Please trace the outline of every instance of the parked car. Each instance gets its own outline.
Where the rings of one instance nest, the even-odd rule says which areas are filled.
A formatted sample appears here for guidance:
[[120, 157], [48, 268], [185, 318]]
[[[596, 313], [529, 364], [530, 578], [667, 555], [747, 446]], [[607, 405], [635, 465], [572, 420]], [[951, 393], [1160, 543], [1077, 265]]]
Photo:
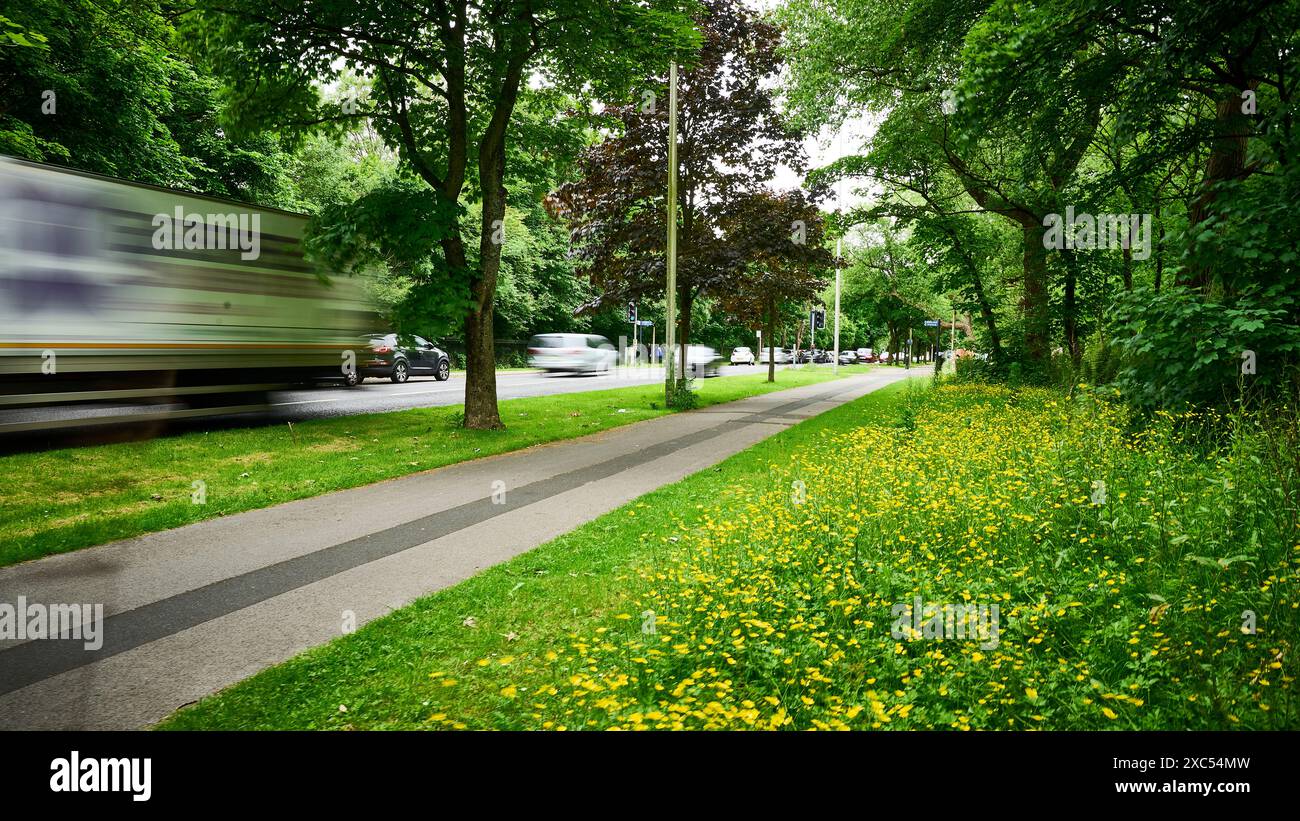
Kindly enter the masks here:
[[360, 384], [366, 377], [385, 377], [396, 383], [404, 383], [413, 375], [432, 375], [439, 381], [446, 381], [450, 374], [450, 362], [448, 354], [421, 336], [389, 333], [368, 335], [362, 338], [369, 351], [358, 352], [355, 374], [345, 374], [345, 381], [350, 385]]
[[755, 353], [748, 347], [737, 347], [732, 350], [730, 361], [732, 365], [754, 365], [756, 362]]
[[688, 345], [686, 352], [686, 365], [692, 376], [699, 378], [720, 376], [719, 368], [724, 361], [719, 352], [710, 347], [701, 345]]
[[860, 348], [855, 351], [859, 362], [866, 363], [874, 361], [873, 352], [871, 348]]
[[770, 349], [764, 345], [759, 352], [759, 360], [760, 364], [769, 364], [769, 352], [771, 353], [773, 361], [777, 364], [789, 364], [792, 360], [792, 352], [790, 348], [774, 347]]
[[879, 354], [878, 361], [881, 363], [889, 363], [891, 360], [891, 353], [887, 351], [884, 351]]
[[833, 360], [833, 352], [825, 350], [813, 350], [812, 361], [819, 364], [830, 364]]
[[839, 364], [853, 364], [857, 362], [858, 358], [856, 352], [852, 350], [843, 350], [839, 356]]
[[551, 372], [595, 373], [607, 371], [616, 364], [618, 352], [606, 337], [592, 334], [556, 333], [536, 335], [530, 339], [527, 350], [529, 366]]

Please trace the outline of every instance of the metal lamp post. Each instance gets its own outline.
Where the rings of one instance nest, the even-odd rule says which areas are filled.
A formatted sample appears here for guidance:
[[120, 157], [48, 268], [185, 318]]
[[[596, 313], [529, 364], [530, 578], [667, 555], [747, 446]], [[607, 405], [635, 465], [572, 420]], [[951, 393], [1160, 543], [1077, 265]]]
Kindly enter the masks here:
[[[666, 306], [666, 351], [668, 355], [665, 364], [666, 377], [665, 390], [666, 404], [672, 405], [677, 384], [675, 355], [676, 335], [676, 258], [677, 184], [677, 67], [675, 61], [670, 64], [669, 96], [668, 177], [666, 286], [665, 298]], [[684, 373], [685, 365], [683, 360], [682, 368]]]

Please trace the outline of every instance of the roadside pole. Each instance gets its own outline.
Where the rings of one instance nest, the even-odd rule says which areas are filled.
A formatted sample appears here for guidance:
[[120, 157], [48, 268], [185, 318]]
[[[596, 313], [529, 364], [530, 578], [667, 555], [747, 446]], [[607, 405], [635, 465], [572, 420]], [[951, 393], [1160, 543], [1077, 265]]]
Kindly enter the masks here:
[[935, 335], [932, 345], [931, 360], [937, 368], [939, 348], [941, 337], [941, 321], [938, 319], [925, 319], [925, 327], [933, 327]]
[[838, 375], [840, 347], [841, 272], [840, 268], [841, 248], [841, 238], [837, 237], [836, 250], [835, 299], [834, 338], [833, 367], [833, 374]]
[[[670, 64], [669, 97], [668, 171], [666, 290], [665, 294], [666, 312], [666, 360], [673, 358], [676, 334], [676, 271], [677, 167], [677, 67], [675, 61]], [[676, 387], [676, 362], [666, 361], [665, 400], [669, 406], [673, 406]], [[684, 353], [683, 349], [683, 374], [684, 370]]]
[[909, 326], [909, 334], [905, 364], [905, 369], [910, 370], [913, 351], [913, 329]]
[[640, 327], [638, 307], [635, 302], [629, 303], [629, 320], [632, 324], [633, 338], [633, 351], [632, 355], [633, 365], [639, 365], [637, 354], [638, 352]]

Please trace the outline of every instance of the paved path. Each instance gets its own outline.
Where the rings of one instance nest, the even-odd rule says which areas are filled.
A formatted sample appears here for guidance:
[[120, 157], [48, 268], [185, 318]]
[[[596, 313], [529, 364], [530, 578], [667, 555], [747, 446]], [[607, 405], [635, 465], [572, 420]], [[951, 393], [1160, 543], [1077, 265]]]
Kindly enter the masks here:
[[[354, 613], [358, 625], [509, 559], [656, 488], [699, 471], [790, 426], [908, 375], [906, 371], [882, 370], [837, 381], [772, 393], [694, 412], [662, 417], [581, 438], [488, 458], [0, 569], [0, 603], [103, 603], [103, 646], [90, 651], [78, 640], [0, 641], [0, 729], [119, 729], [149, 726], [178, 708], [341, 634], [345, 610]], [[504, 488], [504, 504], [493, 503], [493, 491]]]

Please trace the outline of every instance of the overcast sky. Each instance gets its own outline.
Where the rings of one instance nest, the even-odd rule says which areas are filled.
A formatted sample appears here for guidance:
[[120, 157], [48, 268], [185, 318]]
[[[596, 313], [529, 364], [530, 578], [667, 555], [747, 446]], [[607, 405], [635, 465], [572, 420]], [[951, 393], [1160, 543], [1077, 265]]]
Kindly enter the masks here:
[[[843, 156], [860, 153], [862, 146], [875, 131], [874, 123], [862, 117], [853, 117], [837, 130], [825, 129], [819, 134], [804, 141], [804, 148], [808, 158], [810, 169], [822, 167]], [[865, 202], [867, 198], [854, 193], [854, 189], [862, 187], [862, 182], [840, 183], [836, 189], [836, 196], [824, 202], [822, 206], [832, 211], [837, 208], [837, 203], [848, 209]], [[778, 190], [802, 186], [802, 176], [788, 168], [781, 167], [769, 185]], [[749, 8], [762, 12], [774, 9], [781, 5], [781, 0], [741, 0]]]

